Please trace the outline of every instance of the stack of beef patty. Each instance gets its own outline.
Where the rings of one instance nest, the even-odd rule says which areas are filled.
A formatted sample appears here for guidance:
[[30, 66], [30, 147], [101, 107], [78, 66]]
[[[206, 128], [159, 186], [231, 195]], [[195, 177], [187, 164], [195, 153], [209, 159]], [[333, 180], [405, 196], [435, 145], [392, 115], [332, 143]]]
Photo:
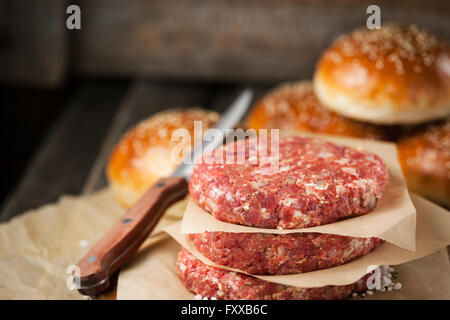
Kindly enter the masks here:
[[[379, 203], [389, 179], [386, 167], [382, 160], [374, 154], [327, 142], [301, 137], [288, 137], [279, 139], [277, 154], [266, 151], [270, 141], [253, 138], [228, 144], [203, 157], [195, 166], [189, 185], [191, 197], [202, 208], [224, 222], [268, 229], [297, 229], [318, 226], [366, 214], [374, 210]], [[338, 235], [306, 232], [285, 234], [254, 233], [205, 232], [188, 235], [198, 251], [216, 264], [241, 270], [249, 274], [260, 275], [282, 275], [303, 273], [337, 266], [366, 255], [383, 241], [376, 238], [358, 238]], [[353, 292], [366, 289], [364, 278], [353, 284], [342, 286], [329, 286], [317, 288], [300, 288], [264, 281], [245, 274], [208, 266], [184, 249], [179, 253], [177, 265], [180, 278], [190, 291], [203, 297], [219, 299], [344, 299]], [[231, 156], [236, 161], [229, 161]]]

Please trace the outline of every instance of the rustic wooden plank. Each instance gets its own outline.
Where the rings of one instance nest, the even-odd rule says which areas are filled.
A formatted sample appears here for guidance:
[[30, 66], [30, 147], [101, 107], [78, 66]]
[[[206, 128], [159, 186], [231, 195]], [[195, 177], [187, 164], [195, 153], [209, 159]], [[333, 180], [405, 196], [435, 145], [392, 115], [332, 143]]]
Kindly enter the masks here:
[[67, 4], [65, 0], [0, 0], [1, 19], [0, 26], [0, 80], [11, 83], [30, 84], [44, 86], [56, 86], [61, 84], [65, 76], [68, 59], [67, 49], [68, 33], [65, 22], [66, 16], [65, 12]]
[[35, 88], [10, 86], [0, 86], [0, 119], [4, 120], [0, 128], [0, 137], [3, 137], [2, 142], [2, 150], [7, 150], [7, 156], [1, 157], [2, 167], [9, 169], [3, 171], [0, 181], [0, 204], [3, 203], [4, 199], [17, 183], [21, 175], [24, 171], [30, 159], [35, 153], [45, 134], [63, 110], [71, 91], [70, 86], [66, 86], [57, 90], [44, 90]]
[[83, 194], [87, 194], [104, 185], [104, 170], [107, 159], [112, 150], [111, 147], [114, 146], [117, 141], [130, 120], [131, 114], [138, 98], [144, 88], [142, 82], [135, 82], [128, 91], [126, 96], [120, 105], [107, 132], [103, 141], [99, 152], [90, 170], [81, 192]]
[[[373, 1], [346, 0], [292, 1], [253, 0], [249, 1], [161, 0], [150, 1], [140, 0], [121, 1], [105, 0], [85, 0], [80, 2], [83, 12], [83, 25], [77, 44], [77, 70], [82, 73], [133, 74], [142, 74], [160, 77], [246, 80], [265, 81], [311, 78], [318, 56], [337, 36], [356, 27], [365, 25], [366, 9]], [[448, 16], [450, 2], [443, 0], [430, 0], [425, 3], [419, 0], [406, 0], [394, 1], [382, 0], [376, 2], [381, 8], [382, 22], [392, 21], [418, 24], [428, 28], [450, 40], [450, 20]]]
[[0, 221], [4, 221], [28, 209], [34, 208], [43, 204], [55, 201], [64, 193], [79, 194], [93, 162], [116, 109], [127, 87], [126, 83], [120, 82], [104, 83], [92, 82], [81, 86], [74, 98], [46, 137], [16, 189], [5, 201], [0, 216]]

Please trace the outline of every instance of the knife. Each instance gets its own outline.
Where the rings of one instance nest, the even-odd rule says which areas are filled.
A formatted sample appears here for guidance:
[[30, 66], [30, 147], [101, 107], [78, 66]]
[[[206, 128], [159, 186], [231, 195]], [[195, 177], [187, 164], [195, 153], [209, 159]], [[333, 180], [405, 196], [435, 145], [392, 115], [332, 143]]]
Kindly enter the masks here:
[[110, 277], [119, 270], [122, 265], [131, 258], [151, 232], [167, 208], [174, 203], [184, 198], [188, 191], [188, 181], [193, 168], [193, 164], [203, 153], [208, 152], [221, 145], [227, 133], [227, 129], [233, 129], [245, 114], [253, 96], [251, 89], [246, 89], [240, 94], [229, 108], [221, 117], [214, 128], [220, 131], [222, 135], [215, 134], [208, 139], [204, 139], [195, 145], [190, 155], [176, 169], [170, 177], [161, 178], [151, 187], [145, 193], [96, 244], [79, 262], [74, 269], [73, 275], [76, 286], [79, 292], [84, 295], [95, 296], [107, 290], [110, 285]]

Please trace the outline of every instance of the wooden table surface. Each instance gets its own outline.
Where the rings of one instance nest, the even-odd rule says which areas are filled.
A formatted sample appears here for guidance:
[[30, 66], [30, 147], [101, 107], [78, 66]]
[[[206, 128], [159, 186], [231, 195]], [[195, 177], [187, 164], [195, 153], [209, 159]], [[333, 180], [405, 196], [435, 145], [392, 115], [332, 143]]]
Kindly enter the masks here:
[[[105, 165], [112, 150], [124, 132], [133, 125], [159, 111], [168, 108], [198, 106], [222, 112], [245, 85], [194, 83], [153, 82], [149, 80], [138, 79], [126, 84], [121, 84], [98, 81], [89, 81], [82, 84], [64, 110], [65, 110], [48, 133], [15, 189], [2, 205], [0, 216], [0, 222], [4, 222], [25, 211], [57, 200], [62, 194], [87, 194], [106, 186]], [[260, 86], [254, 87], [256, 98], [271, 86]], [[115, 299], [115, 287], [101, 298]]]

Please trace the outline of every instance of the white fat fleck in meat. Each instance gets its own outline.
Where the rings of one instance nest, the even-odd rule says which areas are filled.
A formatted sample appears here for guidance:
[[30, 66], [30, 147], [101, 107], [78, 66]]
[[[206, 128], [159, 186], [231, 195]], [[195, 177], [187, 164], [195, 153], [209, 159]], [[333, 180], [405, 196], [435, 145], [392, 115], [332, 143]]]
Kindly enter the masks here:
[[252, 181], [251, 184], [254, 188], [258, 189], [268, 184], [266, 183], [268, 182], [260, 181]]
[[[310, 185], [305, 184], [305, 190], [307, 195], [315, 195], [316, 193], [316, 192], [315, 188]], [[313, 183], [312, 185], [314, 185]]]
[[310, 183], [306, 183], [304, 184], [306, 188], [307, 192], [311, 192], [309, 194], [315, 193], [315, 192], [311, 190], [307, 190], [311, 188], [317, 190], [325, 190], [327, 189], [329, 185], [321, 180], [317, 180], [314, 182]]
[[240, 214], [242, 210], [241, 211], [241, 206], [240, 208], [239, 206], [232, 209], [233, 213], [238, 214]]
[[261, 208], [260, 213], [261, 211], [262, 216], [265, 218], [269, 218], [271, 214], [269, 213], [271, 212], [268, 212], [267, 208]]
[[334, 157], [335, 155], [331, 153], [327, 152], [320, 152], [318, 155], [319, 158], [328, 159], [326, 158]]
[[358, 179], [352, 183], [360, 188], [361, 188], [361, 192], [362, 206], [366, 207], [368, 206], [373, 209], [376, 205], [377, 202], [375, 197], [372, 193], [372, 190], [375, 185], [376, 187], [376, 182], [371, 179]]
[[183, 273], [186, 269], [186, 266], [184, 264], [180, 263], [179, 266], [180, 269]]
[[285, 179], [285, 183], [288, 185], [292, 185], [296, 182], [296, 178], [291, 176], [287, 176]]
[[362, 191], [364, 194], [371, 191], [370, 190], [371, 188], [376, 185], [376, 182], [371, 179], [355, 179], [351, 184], [358, 187], [362, 189]]
[[208, 195], [212, 198], [217, 198], [225, 193], [225, 191], [220, 189], [215, 186], [214, 186], [209, 190]]
[[218, 285], [219, 289], [221, 289], [221, 286], [219, 281], [217, 277], [209, 277], [209, 280], [213, 283]]
[[344, 157], [345, 158], [342, 158], [334, 160], [334, 162], [341, 165], [345, 165], [349, 163], [350, 162], [349, 159]]
[[327, 189], [329, 185], [326, 183], [325, 183], [323, 179], [319, 176], [313, 175], [315, 185], [318, 190], [325, 190]]
[[284, 166], [279, 168], [281, 169], [279, 171], [283, 172], [288, 171], [290, 170], [290, 166]]
[[354, 238], [349, 242], [348, 248], [344, 253], [343, 257], [344, 259], [348, 259], [348, 257], [353, 255], [354, 251], [357, 250], [362, 247], [366, 247], [370, 245], [370, 239], [362, 240], [364, 239]]
[[224, 296], [224, 292], [222, 290], [218, 290], [216, 293], [217, 296], [219, 297], [223, 297]]
[[292, 198], [287, 198], [282, 200], [282, 204], [289, 207], [293, 204], [296, 204], [297, 200], [298, 199]]
[[373, 194], [370, 198], [370, 200], [368, 206], [372, 211], [376, 206], [377, 204], [377, 200], [375, 196]]
[[359, 175], [355, 168], [349, 167], [342, 167], [341, 169], [343, 172], [357, 176]]
[[304, 215], [301, 211], [297, 210], [294, 211], [294, 216], [297, 218], [299, 218], [303, 216]]
[[231, 192], [227, 192], [225, 196], [228, 201], [232, 201], [233, 199], [233, 194], [232, 196]]
[[304, 223], [304, 224], [308, 225], [312, 220], [311, 216], [309, 215], [302, 214], [302, 220]]
[[277, 248], [277, 254], [280, 256], [286, 256], [287, 254], [287, 249], [284, 247], [281, 246]]
[[347, 189], [342, 185], [338, 184], [335, 186], [336, 196], [342, 195], [340, 194], [345, 194]]

